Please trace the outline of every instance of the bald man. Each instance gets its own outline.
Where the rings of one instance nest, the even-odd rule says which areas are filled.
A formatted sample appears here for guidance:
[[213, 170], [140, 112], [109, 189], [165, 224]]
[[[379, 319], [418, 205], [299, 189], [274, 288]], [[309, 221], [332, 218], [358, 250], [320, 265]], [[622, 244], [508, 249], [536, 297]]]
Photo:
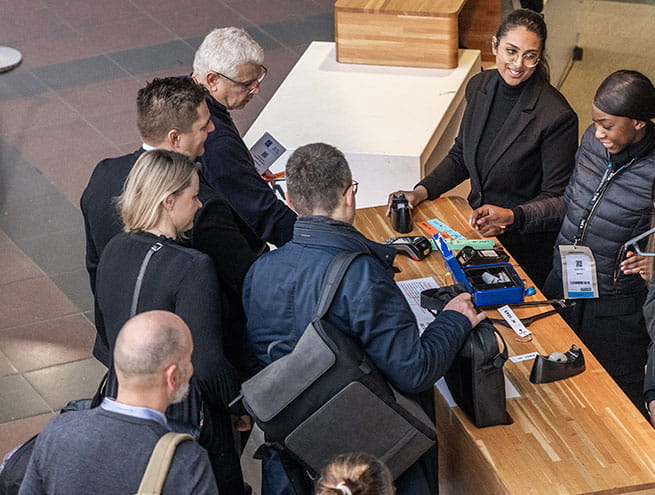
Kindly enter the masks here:
[[[193, 344], [189, 329], [181, 317], [166, 311], [149, 311], [131, 318], [123, 327], [118, 335], [114, 351], [114, 364], [119, 385], [116, 400], [106, 398], [98, 408], [84, 411], [67, 413], [51, 420], [39, 435], [19, 494], [66, 494], [99, 493], [111, 495], [136, 493], [153, 448], [160, 437], [169, 431], [164, 412], [169, 405], [183, 400], [188, 392], [190, 379], [193, 374], [191, 359]], [[217, 494], [218, 492], [206, 451], [195, 442], [186, 441], [177, 448], [162, 494], [192, 493], [197, 494]]]

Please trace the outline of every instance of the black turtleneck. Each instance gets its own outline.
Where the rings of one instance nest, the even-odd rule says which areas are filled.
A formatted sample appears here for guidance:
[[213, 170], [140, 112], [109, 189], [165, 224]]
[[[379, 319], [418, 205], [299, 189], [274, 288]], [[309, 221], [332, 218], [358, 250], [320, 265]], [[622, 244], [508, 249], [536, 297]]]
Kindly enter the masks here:
[[497, 76], [498, 81], [493, 99], [486, 123], [484, 127], [476, 153], [476, 162], [481, 178], [486, 176], [490, 165], [486, 159], [487, 155], [500, 131], [504, 125], [512, 125], [508, 123], [508, 117], [523, 92], [527, 81], [524, 81], [518, 85], [514, 86], [507, 85], [498, 71]]

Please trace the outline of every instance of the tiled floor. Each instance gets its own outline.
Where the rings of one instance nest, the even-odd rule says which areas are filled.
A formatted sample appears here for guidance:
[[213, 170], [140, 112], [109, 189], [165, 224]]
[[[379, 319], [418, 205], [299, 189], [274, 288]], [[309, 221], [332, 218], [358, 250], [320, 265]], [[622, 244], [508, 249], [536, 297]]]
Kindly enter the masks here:
[[234, 25], [246, 28], [265, 50], [269, 74], [261, 94], [245, 109], [234, 114], [238, 127], [245, 132], [311, 40], [334, 40], [332, 0], [116, 0], [109, 2], [82, 0], [0, 0], [0, 43], [20, 50], [25, 58], [20, 68], [0, 76], [0, 456], [38, 431], [67, 401], [92, 394], [104, 369], [90, 355], [94, 336], [92, 304], [84, 262], [84, 230], [77, 202], [93, 168], [100, 159], [134, 150], [140, 143], [135, 124], [135, 92], [154, 76], [189, 74], [195, 49], [208, 31], [215, 27]]
[[[214, 27], [233, 25], [245, 27], [264, 48], [269, 75], [255, 101], [233, 115], [242, 133], [246, 131], [311, 40], [334, 40], [333, 0], [114, 0], [108, 3], [95, 0], [0, 0], [0, 43], [18, 48], [24, 55], [23, 65], [12, 72], [0, 75], [0, 456], [35, 433], [67, 400], [91, 395], [103, 370], [89, 355], [93, 339], [92, 304], [84, 264], [84, 233], [78, 200], [93, 168], [100, 159], [132, 151], [140, 144], [135, 125], [134, 99], [137, 89], [156, 76], [190, 73], [194, 51], [206, 33]], [[641, 0], [632, 2], [654, 4], [655, 0]]]

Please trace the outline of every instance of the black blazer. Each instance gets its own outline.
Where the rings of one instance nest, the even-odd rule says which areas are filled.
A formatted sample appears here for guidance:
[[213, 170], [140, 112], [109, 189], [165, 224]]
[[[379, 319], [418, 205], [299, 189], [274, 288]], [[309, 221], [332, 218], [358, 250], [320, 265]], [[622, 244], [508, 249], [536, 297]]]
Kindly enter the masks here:
[[[558, 196], [563, 193], [575, 163], [574, 159], [578, 140], [578, 118], [562, 95], [539, 75], [535, 74], [528, 80], [518, 101], [500, 129], [485, 129], [490, 110], [498, 85], [503, 83], [496, 69], [481, 72], [470, 80], [466, 89], [467, 105], [457, 138], [449, 153], [439, 165], [419, 183], [428, 189], [429, 199], [434, 199], [467, 179], [471, 178], [471, 193], [468, 199], [472, 208], [476, 208], [486, 203], [511, 208], [536, 198]], [[498, 132], [485, 158], [490, 162], [484, 168], [475, 162], [481, 135], [485, 132]], [[487, 170], [486, 176], [481, 174], [481, 169]]]
[[81, 197], [80, 204], [84, 219], [86, 238], [86, 265], [89, 276], [92, 291], [95, 295], [95, 281], [98, 262], [104, 248], [113, 237], [122, 231], [122, 223], [114, 204], [114, 198], [121, 194], [124, 182], [139, 156], [144, 152], [142, 147], [132, 153], [114, 158], [105, 159], [97, 164]]

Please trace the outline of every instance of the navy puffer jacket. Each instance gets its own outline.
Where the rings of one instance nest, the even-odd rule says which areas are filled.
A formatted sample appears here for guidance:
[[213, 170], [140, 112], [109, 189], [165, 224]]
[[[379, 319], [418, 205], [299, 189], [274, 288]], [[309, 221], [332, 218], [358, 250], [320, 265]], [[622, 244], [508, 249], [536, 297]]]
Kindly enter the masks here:
[[[655, 175], [655, 146], [651, 145], [648, 153], [634, 159], [628, 157], [623, 169], [614, 176], [590, 217], [579, 244], [590, 248], [595, 258], [600, 296], [634, 293], [644, 288], [645, 283], [639, 275], [623, 275], [618, 268], [625, 256], [622, 247], [625, 242], [647, 230], [651, 221]], [[562, 222], [555, 248], [553, 268], [561, 278], [561, 265], [558, 246], [573, 244], [584, 211], [592, 206], [591, 200], [607, 169], [610, 157], [607, 151], [594, 135], [594, 128], [592, 124], [586, 131], [576, 155], [576, 166], [562, 198], [552, 198], [545, 201], [520, 206], [525, 216], [522, 231], [535, 231], [544, 230], [554, 222]], [[655, 143], [655, 125], [648, 122], [648, 131], [644, 142], [640, 144], [641, 150], [648, 143]], [[613, 168], [619, 170], [621, 163], [616, 163]]]

